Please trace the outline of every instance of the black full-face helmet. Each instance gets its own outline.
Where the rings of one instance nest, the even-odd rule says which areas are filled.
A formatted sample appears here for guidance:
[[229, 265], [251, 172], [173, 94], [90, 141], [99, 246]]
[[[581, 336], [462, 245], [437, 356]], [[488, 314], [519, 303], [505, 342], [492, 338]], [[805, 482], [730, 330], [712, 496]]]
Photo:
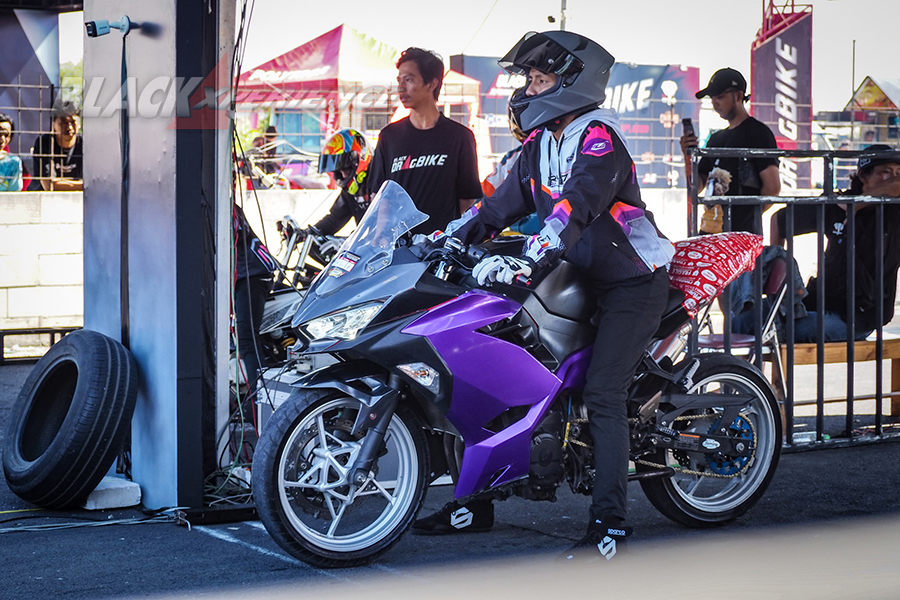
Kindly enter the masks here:
[[555, 87], [534, 96], [525, 96], [525, 86], [513, 94], [510, 100], [510, 107], [523, 130], [546, 126], [566, 115], [596, 107], [604, 101], [611, 68], [615, 61], [614, 57], [597, 43], [581, 35], [566, 31], [550, 31], [541, 33], [529, 32], [498, 62], [508, 73], [528, 76], [532, 68], [559, 76]]

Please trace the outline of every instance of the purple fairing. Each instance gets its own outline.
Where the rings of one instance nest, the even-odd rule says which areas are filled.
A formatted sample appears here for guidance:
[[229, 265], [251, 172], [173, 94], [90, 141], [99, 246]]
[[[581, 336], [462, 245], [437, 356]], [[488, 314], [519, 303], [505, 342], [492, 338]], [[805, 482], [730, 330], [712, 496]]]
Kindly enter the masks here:
[[[466, 446], [456, 490], [456, 497], [463, 497], [491, 486], [502, 484], [528, 474], [532, 433], [560, 389], [582, 389], [592, 350], [590, 346], [569, 356], [555, 375], [524, 349], [508, 342], [477, 332], [480, 328], [516, 314], [522, 306], [508, 298], [480, 290], [472, 290], [453, 300], [436, 307], [403, 329], [403, 333], [426, 336], [453, 374], [453, 390], [448, 418], [464, 438]], [[509, 409], [518, 406], [531, 406], [525, 418], [496, 433], [484, 428], [488, 423]]]

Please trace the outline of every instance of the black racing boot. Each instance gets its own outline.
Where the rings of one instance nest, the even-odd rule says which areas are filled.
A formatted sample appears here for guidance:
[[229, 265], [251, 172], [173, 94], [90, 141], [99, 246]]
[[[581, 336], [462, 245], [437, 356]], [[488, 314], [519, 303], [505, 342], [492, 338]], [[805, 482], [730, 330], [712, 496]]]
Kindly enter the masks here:
[[425, 535], [443, 535], [464, 532], [486, 532], [492, 528], [494, 521], [494, 511], [492, 501], [488, 499], [471, 501], [463, 506], [454, 501], [447, 503], [441, 510], [429, 516], [416, 520], [411, 526], [413, 533]]
[[589, 524], [586, 535], [570, 549], [559, 557], [560, 560], [570, 562], [582, 562], [599, 559], [611, 560], [615, 557], [626, 553], [627, 545], [627, 537], [631, 535], [632, 527], [625, 527], [620, 519], [609, 518], [595, 520]]

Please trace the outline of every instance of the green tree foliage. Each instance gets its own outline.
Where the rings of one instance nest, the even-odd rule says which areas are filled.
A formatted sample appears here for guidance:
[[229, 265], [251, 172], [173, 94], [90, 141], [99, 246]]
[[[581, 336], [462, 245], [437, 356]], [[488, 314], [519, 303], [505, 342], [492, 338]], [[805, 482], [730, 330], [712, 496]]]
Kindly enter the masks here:
[[79, 60], [77, 63], [67, 62], [60, 65], [60, 95], [63, 99], [73, 101], [81, 110], [83, 102], [83, 89], [84, 85], [83, 72], [83, 60]]

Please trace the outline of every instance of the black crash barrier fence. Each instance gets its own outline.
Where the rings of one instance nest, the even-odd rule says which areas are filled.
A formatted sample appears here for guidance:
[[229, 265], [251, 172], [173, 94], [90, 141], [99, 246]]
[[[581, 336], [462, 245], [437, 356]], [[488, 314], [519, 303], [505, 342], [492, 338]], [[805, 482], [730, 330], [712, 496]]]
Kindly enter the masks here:
[[[39, 359], [42, 353], [35, 354], [27, 353], [7, 356], [6, 343], [8, 338], [12, 338], [28, 336], [49, 336], [49, 346], [53, 346], [56, 342], [67, 334], [81, 328], [79, 327], [61, 327], [49, 328], [13, 329], [0, 329], [0, 366], [16, 362], [35, 361]], [[46, 345], [40, 344], [39, 349], [46, 349]]]
[[[774, 209], [763, 215], [764, 209], [776, 204], [786, 205], [785, 229], [787, 265], [793, 264], [795, 248], [794, 233], [794, 207], [814, 205], [817, 209], [817, 308], [817, 343], [800, 345], [794, 343], [795, 310], [790, 284], [784, 301], [784, 324], [783, 337], [774, 348], [765, 348], [762, 337], [766, 308], [761, 300], [754, 303], [755, 342], [749, 354], [756, 366], [762, 369], [764, 358], [772, 362], [772, 380], [779, 379], [777, 362], [784, 356], [782, 381], [772, 381], [783, 403], [786, 452], [900, 440], [900, 421], [894, 413], [885, 423], [884, 410], [887, 398], [895, 414], [900, 406], [900, 360], [893, 356], [893, 339], [886, 339], [881, 324], [863, 345], [875, 348], [863, 359], [875, 361], [875, 394], [857, 397], [854, 390], [856, 365], [855, 354], [861, 343], [852, 341], [855, 328], [855, 273], [856, 235], [847, 236], [847, 313], [849, 317], [847, 342], [823, 343], [825, 225], [825, 207], [829, 204], [870, 204], [876, 206], [876, 254], [884, 256], [884, 205], [900, 203], [900, 198], [835, 194], [835, 159], [851, 159], [855, 162], [860, 156], [875, 156], [867, 151], [727, 149], [694, 148], [691, 155], [691, 185], [688, 191], [688, 233], [698, 235], [700, 206], [720, 205], [723, 209], [723, 231], [731, 231], [731, 206], [754, 206], [757, 225], [772, 216]], [[700, 196], [698, 165], [702, 157], [789, 158], [816, 163], [821, 158], [823, 173], [821, 190], [811, 190], [812, 195], [793, 196], [783, 188], [780, 196]], [[846, 365], [846, 397], [825, 399], [825, 381], [826, 357], [839, 354]], [[816, 364], [816, 398], [807, 400], [795, 398], [796, 364]], [[723, 321], [721, 350], [733, 352], [730, 309], [730, 290], [726, 289], [721, 298]], [[844, 405], [844, 429], [835, 435], [826, 433], [826, 405]], [[795, 406], [815, 405], [814, 429], [798, 427]], [[855, 410], [855, 402], [874, 399], [875, 407], [871, 422], [862, 426]], [[892, 346], [891, 391], [883, 390], [883, 372], [886, 340]], [[758, 260], [752, 276], [753, 296], [758, 300], [763, 297], [763, 267]], [[815, 360], [796, 362], [795, 346], [814, 346]], [[875, 298], [883, 297], [884, 261], [877, 261], [875, 277], [876, 285]], [[855, 231], [856, 219], [855, 211], [848, 211], [846, 231]], [[876, 309], [877, 323], [883, 323], [883, 305], [878, 301]], [[900, 151], [876, 153], [881, 157], [888, 156], [900, 159]], [[695, 330], [690, 343], [692, 350], [698, 347], [698, 334]], [[790, 283], [790, 268], [787, 276]]]

